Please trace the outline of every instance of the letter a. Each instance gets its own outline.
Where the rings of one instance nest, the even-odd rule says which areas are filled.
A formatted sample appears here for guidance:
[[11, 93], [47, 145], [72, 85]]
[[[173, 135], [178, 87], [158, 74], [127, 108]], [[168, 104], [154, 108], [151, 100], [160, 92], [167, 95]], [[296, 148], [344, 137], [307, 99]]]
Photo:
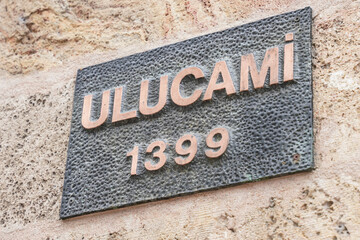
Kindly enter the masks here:
[[[229, 95], [234, 94], [235, 90], [231, 76], [228, 69], [225, 61], [219, 61], [221, 62], [217, 62], [215, 66], [212, 74], [206, 91], [204, 95], [203, 101], [208, 100], [212, 98], [213, 91], [218, 90], [225, 89], [228, 96]], [[221, 73], [224, 81], [221, 83], [216, 83], [220, 73]]]

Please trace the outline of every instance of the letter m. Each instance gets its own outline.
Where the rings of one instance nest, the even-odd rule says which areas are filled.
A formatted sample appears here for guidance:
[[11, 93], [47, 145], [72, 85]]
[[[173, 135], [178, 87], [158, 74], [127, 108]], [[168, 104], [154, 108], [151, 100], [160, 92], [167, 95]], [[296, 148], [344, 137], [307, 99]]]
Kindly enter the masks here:
[[240, 87], [240, 91], [248, 91], [249, 79], [249, 69], [253, 85], [255, 89], [264, 87], [265, 79], [267, 75], [269, 67], [270, 69], [270, 85], [274, 84], [278, 84], [279, 55], [279, 51], [278, 46], [267, 50], [264, 57], [261, 68], [260, 73], [258, 72], [255, 60], [253, 54], [246, 55], [241, 57], [241, 72]]

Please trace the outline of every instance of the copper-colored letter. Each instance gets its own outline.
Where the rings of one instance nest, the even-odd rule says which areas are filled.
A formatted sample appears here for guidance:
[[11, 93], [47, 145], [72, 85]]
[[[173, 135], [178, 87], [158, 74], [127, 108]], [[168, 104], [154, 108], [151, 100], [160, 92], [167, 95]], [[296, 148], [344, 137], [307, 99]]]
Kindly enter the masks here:
[[91, 111], [92, 99], [92, 95], [88, 95], [84, 97], [83, 109], [82, 116], [82, 124], [84, 128], [89, 129], [95, 128], [103, 124], [106, 120], [108, 115], [109, 109], [110, 94], [110, 90], [108, 90], [103, 92], [102, 99], [101, 111], [100, 116], [97, 121], [91, 121]]
[[[190, 134], [188, 134], [183, 136], [177, 141], [175, 151], [180, 155], [187, 155], [189, 156], [185, 158], [179, 157], [177, 157], [174, 159], [177, 164], [181, 165], [185, 165], [191, 162], [194, 158], [196, 154], [197, 150], [197, 140], [195, 136]], [[189, 141], [190, 142], [190, 146], [188, 148], [184, 149], [183, 146], [182, 146], [185, 141]]]
[[[212, 97], [213, 91], [223, 89], [225, 89], [228, 96], [235, 93], [235, 90], [232, 79], [225, 61], [219, 61], [221, 62], [217, 62], [215, 66], [208, 85], [206, 92], [205, 92], [203, 100], [210, 100]], [[221, 83], [216, 83], [219, 76], [220, 72], [224, 81]]]
[[270, 69], [270, 85], [278, 84], [278, 71], [279, 65], [278, 61], [279, 57], [278, 58], [279, 52], [278, 47], [276, 47], [266, 51], [261, 67], [260, 74], [257, 70], [256, 63], [254, 59], [254, 55], [252, 54], [247, 55], [241, 57], [241, 74], [240, 87], [240, 91], [248, 91], [249, 78], [249, 70], [250, 68], [250, 73], [253, 84], [255, 89], [264, 87], [265, 80], [269, 67]]
[[150, 161], [146, 161], [144, 165], [147, 170], [152, 171], [160, 169], [166, 162], [166, 156], [164, 153], [164, 152], [166, 148], [166, 143], [163, 141], [157, 140], [159, 141], [152, 142], [148, 147], [146, 151], [147, 153], [151, 153], [152, 152], [154, 148], [159, 147], [159, 149], [158, 151], [153, 153], [153, 157], [159, 158], [159, 162], [158, 163], [153, 165]]
[[137, 171], [138, 154], [139, 148], [138, 146], [134, 146], [133, 150], [129, 151], [126, 156], [129, 157], [131, 156], [132, 157], [131, 174], [132, 175], [136, 175]]
[[[287, 44], [284, 47], [284, 82], [293, 80], [294, 79], [293, 74], [294, 56], [294, 42]], [[285, 41], [292, 41], [293, 39], [293, 33], [289, 33], [285, 35]]]
[[123, 86], [115, 89], [114, 103], [113, 110], [112, 122], [115, 122], [136, 117], [136, 112], [135, 110], [127, 112], [121, 113], [122, 99]]
[[294, 37], [294, 34], [292, 33], [287, 33], [285, 36], [285, 41], [292, 41]]
[[[217, 128], [215, 129], [211, 130], [209, 134], [206, 139], [206, 145], [210, 148], [212, 148], [212, 150], [207, 150], [205, 151], [205, 155], [210, 158], [216, 158], [222, 155], [226, 150], [228, 146], [229, 142], [229, 134], [226, 128]], [[217, 141], [214, 141], [214, 137], [218, 134], [221, 135], [221, 140]]]
[[139, 111], [144, 115], [149, 115], [154, 114], [160, 111], [165, 105], [166, 104], [168, 80], [168, 76], [163, 76], [160, 78], [159, 99], [159, 100], [157, 104], [153, 107], [148, 107], [147, 102], [148, 96], [149, 80], [145, 80], [141, 82], [140, 96], [139, 107]]
[[183, 78], [188, 75], [191, 74], [197, 79], [199, 78], [203, 78], [204, 76], [203, 72], [199, 68], [195, 67], [189, 67], [179, 72], [172, 82], [171, 91], [171, 97], [174, 103], [180, 106], [185, 106], [189, 105], [193, 103], [201, 96], [202, 90], [198, 89], [194, 91], [194, 93], [190, 96], [185, 98], [181, 96], [180, 91], [180, 84]]

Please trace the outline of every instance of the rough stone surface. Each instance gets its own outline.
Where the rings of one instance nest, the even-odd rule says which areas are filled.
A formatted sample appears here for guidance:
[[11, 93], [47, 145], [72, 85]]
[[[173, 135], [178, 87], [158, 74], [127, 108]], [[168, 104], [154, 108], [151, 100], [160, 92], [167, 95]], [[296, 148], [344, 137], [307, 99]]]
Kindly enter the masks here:
[[[360, 71], [359, 63], [360, 41], [360, 2], [347, 0], [299, 1], [169, 1], [123, 2], [121, 7], [102, 1], [103, 9], [90, 2], [75, 2], [67, 11], [75, 17], [75, 7], [80, 14], [86, 11], [79, 6], [87, 6], [88, 19], [77, 20], [79, 25], [73, 24], [59, 8], [71, 1], [7, 1], [0, 1], [1, 66], [3, 70], [0, 77], [0, 172], [0, 239], [216, 239], [360, 239], [360, 209], [360, 149]], [[115, 210], [62, 221], [58, 220], [70, 125], [70, 121], [76, 69], [107, 61], [190, 37], [227, 28], [307, 6], [313, 7], [313, 57], [315, 148], [316, 171], [304, 173], [254, 183]], [[66, 38], [70, 39], [76, 33], [89, 41], [76, 44], [74, 40], [55, 43], [50, 33], [57, 34], [50, 26], [62, 26], [69, 20]], [[44, 19], [32, 41], [27, 42], [25, 24], [22, 19], [24, 12], [31, 13], [33, 17]], [[115, 32], [128, 40], [116, 39], [114, 50], [102, 48], [98, 44]], [[45, 21], [46, 11], [41, 10], [45, 5], [56, 13], [57, 20]], [[137, 33], [144, 29], [149, 29], [148, 38], [141, 39]], [[38, 46], [38, 53], [27, 54], [27, 50]], [[49, 70], [37, 72], [41, 68]], [[141, 23], [142, 17], [147, 24]]]
[[[276, 16], [233, 28], [199, 37], [82, 69], [77, 75], [63, 197], [60, 216], [62, 218], [159, 199], [245, 182], [312, 169], [313, 164], [311, 59], [311, 8], [305, 8], [300, 10]], [[148, 103], [154, 106], [158, 101], [159, 78], [167, 74], [169, 81], [168, 90], [177, 73], [188, 66], [195, 66], [204, 70], [205, 78], [198, 80], [186, 78], [182, 81], [182, 88], [187, 95], [191, 95], [193, 90], [200, 88], [205, 91], [215, 64], [218, 60], [226, 60], [237, 94], [228, 97], [224, 90], [214, 92], [211, 101], [197, 101], [190, 106], [182, 107], [175, 105], [167, 96], [167, 103], [158, 114], [149, 116], [140, 115], [136, 120], [111, 124], [112, 100], [109, 107], [110, 111], [107, 122], [96, 129], [88, 130], [81, 125], [84, 96], [94, 94], [92, 105], [94, 119], [98, 118], [101, 106], [101, 96], [103, 91], [111, 89], [112, 99], [116, 87], [125, 86], [122, 112], [132, 109], [139, 109], [140, 83], [143, 79], [150, 79]], [[260, 67], [266, 50], [274, 47], [279, 47], [279, 84], [269, 86], [269, 75], [265, 81], [265, 88], [254, 90], [252, 85], [247, 93], [239, 93], [240, 70], [240, 60], [242, 55], [253, 53]], [[205, 140], [208, 133], [219, 126], [228, 129], [230, 141], [225, 154], [215, 159], [210, 159], [205, 156], [206, 145]], [[197, 138], [197, 152], [193, 161], [185, 166], [178, 166], [174, 160], [178, 155], [175, 151], [175, 143], [182, 135], [191, 133]], [[144, 169], [144, 161], [149, 161], [152, 157], [144, 157], [145, 148], [157, 138], [168, 144], [164, 151], [167, 160], [162, 168], [153, 172]], [[283, 56], [285, 36], [289, 32], [294, 33], [294, 82], [283, 83]], [[137, 176], [130, 176], [131, 160], [125, 157], [135, 145], [140, 147]], [[294, 160], [295, 155], [302, 156]]]

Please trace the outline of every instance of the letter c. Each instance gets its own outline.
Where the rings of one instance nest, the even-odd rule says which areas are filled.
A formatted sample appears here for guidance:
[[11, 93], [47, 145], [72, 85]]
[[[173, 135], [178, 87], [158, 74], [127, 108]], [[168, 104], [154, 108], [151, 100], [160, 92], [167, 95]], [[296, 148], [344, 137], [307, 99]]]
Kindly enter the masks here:
[[172, 82], [171, 91], [171, 98], [173, 102], [179, 106], [187, 106], [195, 102], [201, 95], [203, 90], [199, 89], [195, 90], [191, 96], [185, 98], [181, 96], [180, 91], [180, 84], [183, 78], [189, 74], [193, 75], [196, 79], [203, 78], [204, 76], [202, 70], [196, 67], [189, 67], [179, 72]]

